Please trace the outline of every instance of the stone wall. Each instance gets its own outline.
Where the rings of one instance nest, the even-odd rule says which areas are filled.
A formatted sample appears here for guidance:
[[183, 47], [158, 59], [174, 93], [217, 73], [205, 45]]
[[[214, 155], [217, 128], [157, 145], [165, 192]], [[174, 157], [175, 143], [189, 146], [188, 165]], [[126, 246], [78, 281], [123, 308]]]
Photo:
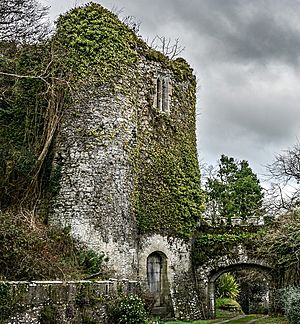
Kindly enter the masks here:
[[22, 282], [0, 282], [0, 319], [3, 323], [18, 324], [29, 323], [33, 324], [46, 323], [78, 324], [94, 320], [98, 323], [105, 323], [107, 318], [107, 302], [117, 294], [117, 292], [122, 291], [126, 294], [138, 292], [138, 282], [125, 280], [121, 281], [113, 280], [108, 281], [70, 281], [66, 282], [60, 281], [44, 281]]
[[[136, 61], [126, 64], [118, 71], [114, 71], [112, 79], [102, 84], [92, 76], [74, 95], [75, 102], [65, 112], [54, 146], [55, 156], [52, 170], [60, 175], [56, 195], [52, 200], [49, 221], [70, 228], [71, 234], [95, 251], [104, 253], [109, 259], [107, 264], [114, 276], [140, 280], [147, 285], [147, 257], [153, 252], [157, 251], [165, 256], [166, 263], [165, 288], [165, 300], [175, 314], [182, 314], [179, 290], [179, 274], [188, 274], [192, 281], [189, 240], [200, 217], [202, 208], [202, 196], [196, 146], [195, 123], [195, 77], [187, 63], [182, 59], [171, 61], [161, 53], [152, 50], [145, 44], [136, 50]], [[115, 22], [118, 31], [119, 22]], [[109, 60], [106, 66], [111, 66]]]
[[[183, 144], [176, 136], [184, 130], [184, 136], [191, 139], [193, 159], [196, 157], [195, 132], [191, 127], [194, 123], [194, 103], [184, 103], [178, 100], [179, 94], [183, 100], [188, 89], [187, 82], [176, 82], [171, 70], [164, 68], [162, 63], [150, 62], [142, 58], [134, 67], [128, 67], [127, 74], [122, 76], [111, 85], [103, 87], [93, 85], [84, 87], [77, 95], [77, 103], [66, 111], [56, 140], [54, 170], [59, 170], [60, 176], [58, 193], [54, 199], [50, 218], [50, 222], [70, 227], [71, 233], [97, 252], [103, 251], [109, 258], [109, 266], [116, 271], [118, 277], [137, 278], [138, 267], [137, 263], [138, 235], [147, 220], [151, 219], [152, 225], [146, 228], [152, 232], [159, 232], [177, 235], [173, 228], [187, 225], [187, 221], [177, 225], [174, 213], [174, 202], [180, 205], [182, 197], [173, 197], [174, 201], [165, 201], [165, 205], [159, 210], [165, 191], [162, 187], [166, 185], [176, 189], [176, 183], [172, 184], [160, 174], [154, 175], [154, 170], [161, 172], [153, 163], [161, 162], [160, 169], [169, 160], [168, 156], [160, 157], [161, 151], [172, 156], [174, 163], [177, 153], [178, 161], [182, 161], [180, 149]], [[157, 97], [156, 80], [163, 75], [169, 82], [167, 95], [170, 111], [160, 112], [156, 106]], [[186, 191], [189, 186], [180, 180]], [[200, 178], [196, 178], [197, 186], [200, 182]], [[160, 211], [164, 216], [164, 221], [160, 217]], [[154, 183], [163, 179], [164, 183]], [[153, 216], [158, 218], [154, 223]], [[189, 198], [185, 196], [185, 204]], [[154, 198], [149, 200], [152, 193]]]
[[272, 312], [273, 308], [273, 295], [275, 288], [275, 280], [273, 268], [266, 260], [254, 258], [242, 244], [237, 244], [236, 246], [232, 247], [230, 251], [224, 251], [224, 255], [212, 258], [207, 262], [201, 265], [199, 265], [194, 269], [196, 278], [197, 288], [197, 293], [201, 301], [201, 307], [203, 310], [204, 317], [209, 318], [214, 318], [216, 314], [215, 303], [215, 281], [224, 273], [241, 270], [253, 269], [261, 272], [267, 280], [269, 287], [270, 300], [269, 311]]
[[136, 238], [137, 234], [135, 221], [130, 203], [133, 189], [133, 177], [129, 150], [125, 147], [134, 141], [134, 109], [128, 98], [120, 93], [111, 93], [112, 89], [107, 89], [93, 87], [83, 89], [77, 104], [69, 109], [66, 113], [57, 139], [55, 164], [60, 167], [61, 176], [59, 184], [61, 189], [55, 199], [51, 221], [59, 223], [63, 226], [69, 226], [73, 235], [77, 237], [95, 251], [103, 251], [109, 258], [109, 264], [112, 269], [117, 270], [117, 275], [121, 277], [136, 277]]
[[167, 278], [167, 283], [163, 283], [168, 289], [168, 296], [166, 296], [166, 306], [169, 307], [167, 316], [173, 316], [178, 319], [198, 319], [202, 316], [201, 311], [199, 308], [199, 301], [197, 297], [193, 275], [191, 268], [190, 249], [191, 251], [191, 242], [188, 240], [163, 236], [157, 234], [152, 236], [144, 236], [140, 237], [139, 252], [139, 281], [143, 284], [147, 283], [147, 259], [149, 255], [154, 252], [160, 252], [165, 258]]

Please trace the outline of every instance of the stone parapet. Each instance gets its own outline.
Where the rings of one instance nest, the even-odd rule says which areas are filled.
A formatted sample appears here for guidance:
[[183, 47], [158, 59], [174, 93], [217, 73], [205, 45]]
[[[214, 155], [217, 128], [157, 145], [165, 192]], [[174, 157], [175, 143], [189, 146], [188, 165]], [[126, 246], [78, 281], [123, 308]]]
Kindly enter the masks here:
[[93, 320], [99, 323], [105, 323], [107, 315], [107, 304], [112, 299], [121, 291], [125, 294], [133, 294], [138, 291], [139, 283], [136, 281], [111, 279], [104, 281], [33, 281], [29, 282], [25, 281], [4, 281], [0, 282], [0, 321], [4, 323], [17, 324], [30, 323], [34, 324], [41, 323], [82, 323]]

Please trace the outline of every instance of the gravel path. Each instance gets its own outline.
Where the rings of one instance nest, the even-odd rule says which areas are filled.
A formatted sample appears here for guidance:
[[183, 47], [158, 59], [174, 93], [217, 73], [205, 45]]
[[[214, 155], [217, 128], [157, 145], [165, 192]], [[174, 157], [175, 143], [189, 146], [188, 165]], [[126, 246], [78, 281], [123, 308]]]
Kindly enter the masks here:
[[[220, 324], [227, 323], [231, 321], [236, 320], [247, 317], [247, 315], [241, 315], [237, 316], [233, 318], [219, 322], [216, 322], [216, 324]], [[264, 317], [260, 317], [256, 319], [252, 319], [243, 323], [247, 324], [256, 323], [256, 321], [259, 319], [261, 319], [266, 316], [262, 316]]]
[[227, 323], [233, 320], [236, 320], [246, 317], [246, 315], [239, 315], [235, 317], [228, 320], [223, 321], [219, 322], [216, 323], [218, 324]]

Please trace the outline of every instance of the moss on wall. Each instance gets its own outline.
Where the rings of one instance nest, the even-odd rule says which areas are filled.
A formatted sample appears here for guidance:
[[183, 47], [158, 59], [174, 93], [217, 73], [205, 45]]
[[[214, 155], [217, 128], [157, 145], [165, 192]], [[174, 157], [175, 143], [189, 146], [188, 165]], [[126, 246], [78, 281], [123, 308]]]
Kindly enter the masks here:
[[[53, 138], [47, 135], [56, 131], [56, 115], [60, 121], [64, 110], [70, 103], [69, 90], [79, 89], [82, 84], [87, 82], [96, 86], [114, 82], [118, 78], [128, 77], [128, 69], [135, 69], [142, 60], [155, 64], [172, 76], [173, 92], [170, 114], [162, 114], [155, 110], [151, 101], [150, 88], [147, 95], [149, 100], [146, 113], [141, 107], [135, 106], [138, 112], [137, 123], [138, 143], [134, 153], [135, 186], [134, 191], [134, 210], [140, 233], [157, 233], [190, 237], [201, 215], [203, 204], [196, 148], [195, 127], [195, 78], [189, 65], [182, 58], [172, 61], [162, 54], [150, 48], [112, 13], [94, 2], [86, 6], [75, 8], [58, 19], [57, 31], [53, 38], [43, 43], [22, 47], [11, 47], [0, 59], [0, 68], [7, 73], [33, 76], [17, 78], [0, 78], [0, 88], [5, 95], [0, 98], [4, 108], [0, 112], [1, 121], [0, 128], [0, 207], [7, 207], [21, 201], [25, 197], [31, 199], [33, 205], [41, 196], [41, 188], [55, 194], [59, 190], [60, 168], [52, 170], [54, 155], [51, 151]], [[34, 179], [37, 195], [28, 196], [27, 189]], [[143, 89], [132, 76], [131, 85], [139, 89]], [[131, 97], [130, 89], [117, 89], [123, 93]], [[142, 123], [144, 112], [150, 127], [146, 127]], [[49, 152], [39, 161], [37, 160], [43, 151]], [[139, 81], [144, 82], [142, 74]]]
[[[172, 235], [190, 238], [197, 223], [200, 219], [203, 208], [203, 196], [200, 186], [200, 175], [197, 157], [195, 127], [195, 79], [190, 68], [182, 58], [172, 63], [176, 71], [164, 69], [171, 74], [173, 90], [170, 106], [170, 113], [162, 113], [155, 109], [151, 100], [148, 107], [144, 112], [140, 111], [139, 120], [144, 120], [143, 115], [147, 115], [147, 125], [143, 122], [138, 124], [138, 135], [137, 187], [135, 191], [136, 199], [136, 213], [139, 229], [142, 234], [155, 232], [165, 235]], [[184, 66], [183, 72], [179, 69], [180, 63]]]
[[87, 78], [91, 79], [91, 73], [94, 79], [94, 82], [103, 83], [108, 81], [112, 76], [121, 75], [131, 63], [135, 62], [137, 58], [137, 49], [141, 43], [135, 34], [112, 13], [97, 3], [92, 3], [85, 6], [76, 8], [63, 15], [58, 19], [56, 39], [58, 46], [62, 46], [66, 53], [66, 63], [72, 70], [75, 80]]
[[[119, 83], [117, 91], [129, 96], [136, 96], [132, 91], [137, 91], [136, 97], [140, 96], [140, 91], [149, 80], [145, 80], [146, 75], [138, 75], [130, 73], [129, 68], [139, 70], [138, 65], [142, 58], [146, 59], [146, 64], [153, 62], [158, 63], [159, 68], [172, 74], [173, 92], [171, 114], [162, 114], [152, 108], [153, 104], [150, 98], [146, 112], [141, 108], [139, 101], [135, 102], [137, 113], [137, 126], [138, 142], [132, 153], [135, 173], [134, 204], [134, 212], [137, 219], [139, 232], [143, 234], [156, 232], [164, 234], [190, 237], [200, 217], [203, 207], [202, 193], [200, 187], [200, 176], [197, 158], [195, 131], [195, 78], [191, 69], [184, 59], [171, 60], [161, 53], [150, 48], [113, 14], [99, 5], [94, 3], [75, 9], [58, 19], [57, 42], [61, 44], [66, 52], [67, 62], [76, 80], [91, 81], [95, 84], [102, 84], [117, 78], [126, 78], [123, 88]], [[149, 127], [145, 127], [144, 120], [149, 121]], [[128, 84], [128, 78], [132, 78], [129, 82], [131, 88], [125, 88]], [[150, 96], [151, 88], [145, 89]]]
[[200, 266], [211, 260], [216, 260], [223, 256], [236, 257], [236, 248], [240, 245], [247, 249], [249, 256], [260, 257], [257, 250], [260, 244], [260, 240], [267, 228], [261, 227], [253, 226], [219, 227], [203, 227], [197, 231], [193, 245], [192, 254], [192, 258], [194, 267]]

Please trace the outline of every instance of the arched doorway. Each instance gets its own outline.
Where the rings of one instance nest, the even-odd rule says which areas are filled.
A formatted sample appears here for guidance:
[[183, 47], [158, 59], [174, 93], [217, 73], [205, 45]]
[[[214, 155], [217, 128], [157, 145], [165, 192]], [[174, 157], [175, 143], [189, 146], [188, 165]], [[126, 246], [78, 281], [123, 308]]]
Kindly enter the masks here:
[[209, 279], [208, 286], [208, 312], [209, 318], [215, 318], [216, 314], [216, 306], [215, 287], [215, 283], [218, 278], [223, 274], [228, 272], [232, 272], [250, 269], [253, 269], [258, 271], [264, 275], [269, 284], [269, 310], [271, 311], [274, 295], [273, 297], [274, 283], [274, 279], [271, 273], [272, 269], [266, 266], [262, 266], [257, 264], [235, 264], [219, 269], [216, 271], [212, 271]]
[[165, 306], [168, 295], [167, 269], [167, 259], [165, 255], [161, 252], [155, 251], [148, 256], [147, 261], [147, 275], [148, 287], [150, 291], [154, 296], [155, 300], [155, 306]]

